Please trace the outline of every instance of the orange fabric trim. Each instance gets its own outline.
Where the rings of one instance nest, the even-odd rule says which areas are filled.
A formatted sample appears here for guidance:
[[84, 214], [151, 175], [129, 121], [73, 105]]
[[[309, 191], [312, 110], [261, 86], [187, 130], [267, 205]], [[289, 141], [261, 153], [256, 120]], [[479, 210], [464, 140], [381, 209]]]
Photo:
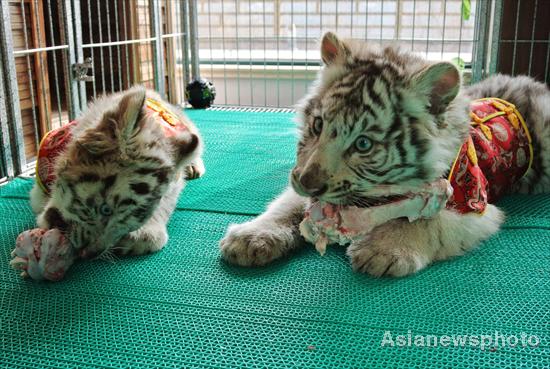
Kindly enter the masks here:
[[146, 108], [149, 109], [152, 115], [156, 115], [162, 119], [156, 119], [160, 122], [166, 124], [162, 124], [163, 129], [166, 137], [173, 137], [178, 133], [184, 131], [189, 130], [185, 123], [167, 109], [161, 101], [155, 100], [151, 98], [147, 98], [145, 104]]

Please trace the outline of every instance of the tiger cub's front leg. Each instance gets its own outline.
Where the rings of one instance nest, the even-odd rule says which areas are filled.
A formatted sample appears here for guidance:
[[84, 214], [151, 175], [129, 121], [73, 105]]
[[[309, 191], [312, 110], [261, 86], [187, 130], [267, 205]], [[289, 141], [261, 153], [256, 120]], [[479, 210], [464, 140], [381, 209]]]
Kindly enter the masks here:
[[131, 254], [132, 255], [141, 255], [161, 250], [168, 241], [168, 234], [166, 228], [166, 226], [155, 221], [149, 221], [139, 229], [128, 234], [119, 242], [115, 248], [116, 252], [123, 255]]
[[461, 255], [476, 247], [480, 242], [497, 232], [504, 219], [503, 213], [493, 205], [488, 205], [484, 214], [460, 214], [450, 210], [444, 209], [435, 218], [415, 221], [411, 223], [404, 219], [398, 219], [377, 227], [366, 239], [352, 243], [347, 251], [354, 270], [377, 276], [385, 275], [399, 277], [414, 273], [424, 268], [432, 262], [438, 260], [444, 260], [454, 256]]
[[243, 266], [258, 266], [265, 265], [287, 254], [291, 251], [299, 247], [304, 243], [299, 230], [299, 224], [303, 218], [306, 199], [298, 195], [292, 188], [288, 188], [285, 192], [270, 204], [265, 212], [256, 218], [248, 222], [240, 224], [234, 224], [229, 227], [224, 238], [220, 242], [221, 255], [227, 262]]
[[176, 206], [179, 195], [185, 186], [184, 180], [181, 178], [172, 183], [160, 201], [150, 218], [138, 229], [128, 234], [118, 242], [114, 249], [116, 253], [124, 255], [130, 254], [135, 255], [140, 255], [161, 250], [168, 241], [168, 235], [166, 226]]

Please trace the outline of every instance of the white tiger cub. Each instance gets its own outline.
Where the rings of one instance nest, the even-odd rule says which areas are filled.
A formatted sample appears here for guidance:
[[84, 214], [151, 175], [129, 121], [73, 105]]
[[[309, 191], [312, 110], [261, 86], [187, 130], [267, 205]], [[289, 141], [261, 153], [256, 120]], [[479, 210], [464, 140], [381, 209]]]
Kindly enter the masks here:
[[91, 103], [86, 112], [65, 127], [48, 134], [41, 144], [37, 168], [37, 181], [31, 192], [31, 205], [37, 216], [38, 226], [46, 229], [57, 228], [63, 231], [82, 257], [108, 257], [114, 252], [124, 254], [141, 254], [160, 250], [168, 240], [166, 225], [185, 183], [185, 176], [196, 177], [205, 173], [201, 158], [203, 144], [197, 129], [184, 115], [180, 108], [170, 105], [155, 92], [138, 86], [123, 92], [103, 97]]
[[[390, 221], [376, 228], [364, 239], [353, 241], [347, 249], [354, 270], [375, 275], [404, 276], [419, 271], [434, 261], [464, 254], [498, 231], [504, 217], [502, 211], [491, 203], [496, 192], [542, 193], [550, 191], [550, 93], [546, 86], [526, 77], [495, 76], [461, 91], [459, 71], [447, 62], [433, 63], [394, 47], [375, 48], [363, 42], [343, 41], [328, 32], [322, 39], [321, 52], [324, 66], [312, 88], [299, 106], [301, 133], [297, 154], [297, 163], [290, 176], [291, 186], [267, 208], [266, 212], [247, 223], [230, 226], [220, 245], [222, 256], [229, 262], [245, 266], [265, 265], [305, 244], [298, 227], [313, 199], [344, 206], [368, 207], [393, 200], [381, 196], [387, 187], [418, 188], [441, 178], [475, 173], [476, 182], [464, 181], [468, 185], [475, 184], [475, 188], [466, 188], [465, 193], [476, 195], [476, 200], [458, 199], [461, 189], [455, 188], [454, 205], [449, 204], [433, 218], [411, 222], [401, 218]], [[497, 187], [498, 183], [484, 183], [486, 173], [478, 169], [484, 160], [499, 179], [518, 178], [514, 185]], [[471, 118], [469, 107], [480, 98], [481, 109], [500, 109], [496, 115]], [[501, 150], [509, 134], [514, 135], [518, 149], [512, 153]], [[507, 115], [509, 120], [503, 127], [489, 121], [497, 115]], [[478, 152], [481, 145], [503, 156], [494, 158]], [[469, 127], [473, 118], [476, 126]]]

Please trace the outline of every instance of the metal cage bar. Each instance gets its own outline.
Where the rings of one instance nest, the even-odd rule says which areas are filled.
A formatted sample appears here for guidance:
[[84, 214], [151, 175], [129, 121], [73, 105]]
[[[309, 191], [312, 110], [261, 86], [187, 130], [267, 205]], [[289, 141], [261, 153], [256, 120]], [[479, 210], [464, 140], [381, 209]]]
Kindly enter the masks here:
[[59, 6], [60, 10], [59, 15], [63, 15], [66, 21], [62, 22], [63, 26], [64, 40], [68, 46], [68, 55], [63, 55], [64, 61], [64, 65], [67, 65], [68, 69], [68, 78], [65, 78], [65, 87], [68, 100], [68, 115], [70, 120], [74, 120], [81, 111], [81, 106], [78, 81], [71, 75], [72, 71], [70, 69], [76, 62], [77, 58], [75, 46], [75, 37], [73, 23], [74, 19], [72, 5], [70, 0], [65, 0], [62, 6], [60, 1]]
[[183, 83], [184, 89], [190, 81], [189, 58], [188, 46], [189, 44], [189, 28], [188, 15], [189, 11], [188, 4], [188, 0], [180, 0], [180, 21], [181, 29], [183, 34], [181, 38], [181, 43], [183, 71]]
[[[88, 101], [100, 94], [122, 90], [134, 84], [150, 81], [149, 85], [175, 103], [185, 105], [185, 87], [189, 80], [189, 64], [192, 60], [198, 66], [198, 57], [189, 58], [189, 40], [188, 27], [189, 21], [188, 0], [176, 2], [169, 0], [122, 0], [115, 2], [107, 0], [7, 0], [0, 2], [0, 53], [1, 59], [0, 94], [0, 178], [7, 176], [12, 177], [26, 170], [34, 161], [40, 139], [46, 132], [75, 118], [86, 106]], [[26, 69], [26, 73], [15, 73], [15, 64], [18, 59]], [[17, 27], [18, 43], [15, 48], [13, 44], [12, 27]], [[86, 65], [93, 67], [95, 57], [95, 77], [85, 72]], [[10, 18], [10, 10], [18, 17], [15, 25]], [[136, 14], [145, 7], [145, 13]], [[18, 94], [18, 90], [24, 92], [23, 96]]]
[[[89, 41], [75, 45], [91, 57], [100, 57], [94, 63], [97, 73], [95, 79], [103, 82], [93, 81], [93, 97], [106, 92], [105, 79], [104, 53], [109, 54], [107, 61], [109, 68], [118, 70], [118, 78], [110, 73], [110, 85], [128, 87], [136, 83], [145, 83], [173, 101], [184, 105], [184, 95], [183, 88], [189, 80], [188, 33], [188, 1], [156, 0], [122, 0], [118, 2], [118, 8], [113, 9], [112, 3], [107, 2], [102, 6], [98, 0], [96, 8], [100, 10], [97, 23], [101, 24], [100, 17], [105, 13], [110, 15], [111, 20], [106, 22], [108, 32], [97, 32], [99, 39], [92, 34], [95, 28], [91, 26], [91, 15], [96, 9], [90, 5], [91, 0], [77, 0], [80, 2], [85, 1], [87, 6]], [[168, 96], [171, 92], [178, 96]]]
[[[78, 63], [84, 63], [84, 54], [82, 44], [82, 33], [81, 10], [81, 0], [66, 0], [66, 2], [70, 2], [72, 7], [72, 24], [74, 25], [72, 35], [73, 35], [72, 46], [74, 49], [75, 54], [71, 61], [71, 65]], [[71, 91], [73, 95], [74, 107], [75, 115], [77, 115], [86, 108], [87, 96], [85, 82], [76, 80], [75, 71], [72, 69], [71, 87]]]
[[[35, 146], [46, 131], [77, 116], [91, 99], [101, 94], [119, 91], [139, 82], [156, 89], [176, 104], [185, 104], [185, 87], [192, 77], [207, 76], [216, 85], [218, 105], [236, 105], [268, 108], [292, 106], [306, 92], [320, 68], [318, 41], [324, 31], [333, 30], [345, 38], [349, 37], [383, 45], [396, 42], [433, 60], [461, 59], [466, 65], [467, 80], [476, 81], [500, 69], [502, 49], [513, 50], [512, 72], [542, 73], [549, 82], [550, 35], [540, 36], [544, 21], [535, 19], [520, 31], [524, 17], [513, 14], [516, 27], [503, 26], [503, 18], [510, 5], [535, 12], [545, 11], [547, 1], [471, 0], [472, 12], [463, 16], [463, 0], [231, 0], [117, 0], [1, 0], [0, 44], [2, 61], [0, 141], [3, 145], [0, 159], [0, 175], [17, 175], [35, 160], [29, 146]], [[17, 47], [13, 47], [8, 5], [15, 3], [20, 9], [25, 29], [35, 27], [35, 34], [26, 36]], [[76, 66], [90, 64], [96, 68], [86, 75], [76, 73]], [[18, 94], [18, 77], [30, 85], [25, 96]], [[16, 75], [14, 68], [15, 59], [21, 61], [28, 71]], [[41, 20], [42, 26], [32, 23]]]
[[501, 0], [495, 4], [495, 12], [500, 12], [500, 23], [497, 25], [499, 29], [498, 38], [492, 42], [496, 47], [493, 58], [495, 65], [495, 69], [502, 73], [513, 75], [528, 75], [550, 86], [550, 76], [548, 72], [548, 66], [550, 62], [550, 25], [546, 19], [550, 11], [550, 2], [545, 0]]
[[487, 51], [487, 36], [489, 32], [488, 30], [490, 18], [489, 19], [491, 2], [489, 1], [479, 1], [476, 5], [476, 24], [474, 32], [474, 39], [475, 41], [473, 49], [472, 76], [472, 83], [481, 80], [485, 72]]
[[497, 67], [499, 50], [499, 42], [501, 29], [501, 25], [502, 13], [503, 7], [502, 0], [493, 0], [491, 3], [491, 17], [490, 28], [488, 41], [487, 64], [487, 74], [493, 74], [497, 71]]
[[189, 18], [189, 43], [191, 59], [191, 77], [195, 80], [200, 78], [200, 72], [198, 50], [198, 25], [197, 0], [190, 0], [188, 4]]
[[150, 0], [151, 34], [155, 36], [153, 38], [154, 59], [154, 76], [156, 89], [162, 96], [166, 95], [164, 76], [165, 71], [164, 64], [163, 50], [162, 31], [160, 20], [160, 4], [159, 0]]
[[[0, 151], [0, 180], [6, 177], [13, 177], [14, 173], [11, 151], [10, 137], [9, 130], [10, 132], [10, 127], [8, 123], [7, 106], [9, 103], [6, 97], [4, 84], [4, 80], [3, 76], [0, 80], [0, 144], [1, 142]], [[0, 70], [4, 71], [4, 61], [2, 57], [0, 57]]]
[[[313, 0], [255, 0], [241, 1], [197, 0], [198, 18], [205, 21], [199, 24], [199, 53], [202, 73], [209, 76], [216, 86], [219, 96], [216, 103], [224, 105], [239, 105], [284, 107], [293, 105], [306, 93], [320, 66], [319, 61], [318, 42], [324, 31], [332, 30], [344, 38], [360, 39], [385, 46], [397, 42], [414, 51], [423, 54], [431, 60], [449, 60], [458, 56], [468, 65], [474, 66], [475, 53], [482, 54], [484, 47], [475, 44], [485, 42], [487, 30], [486, 19], [478, 19], [477, 11], [485, 8], [488, 0], [471, 0], [472, 8], [468, 15], [470, 20], [462, 20], [462, 0], [370, 0], [366, 1], [344, 0], [335, 1]], [[485, 31], [474, 34], [474, 28], [482, 26]]]

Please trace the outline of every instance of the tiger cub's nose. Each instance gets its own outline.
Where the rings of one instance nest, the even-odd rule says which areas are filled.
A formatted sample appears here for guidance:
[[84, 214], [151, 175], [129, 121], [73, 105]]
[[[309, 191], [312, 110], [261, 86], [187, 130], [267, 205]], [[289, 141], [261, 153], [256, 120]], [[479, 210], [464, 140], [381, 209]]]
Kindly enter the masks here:
[[328, 187], [326, 183], [326, 179], [323, 173], [318, 164], [314, 164], [309, 168], [301, 174], [298, 181], [305, 192], [312, 196], [319, 196], [323, 194], [327, 191]]

